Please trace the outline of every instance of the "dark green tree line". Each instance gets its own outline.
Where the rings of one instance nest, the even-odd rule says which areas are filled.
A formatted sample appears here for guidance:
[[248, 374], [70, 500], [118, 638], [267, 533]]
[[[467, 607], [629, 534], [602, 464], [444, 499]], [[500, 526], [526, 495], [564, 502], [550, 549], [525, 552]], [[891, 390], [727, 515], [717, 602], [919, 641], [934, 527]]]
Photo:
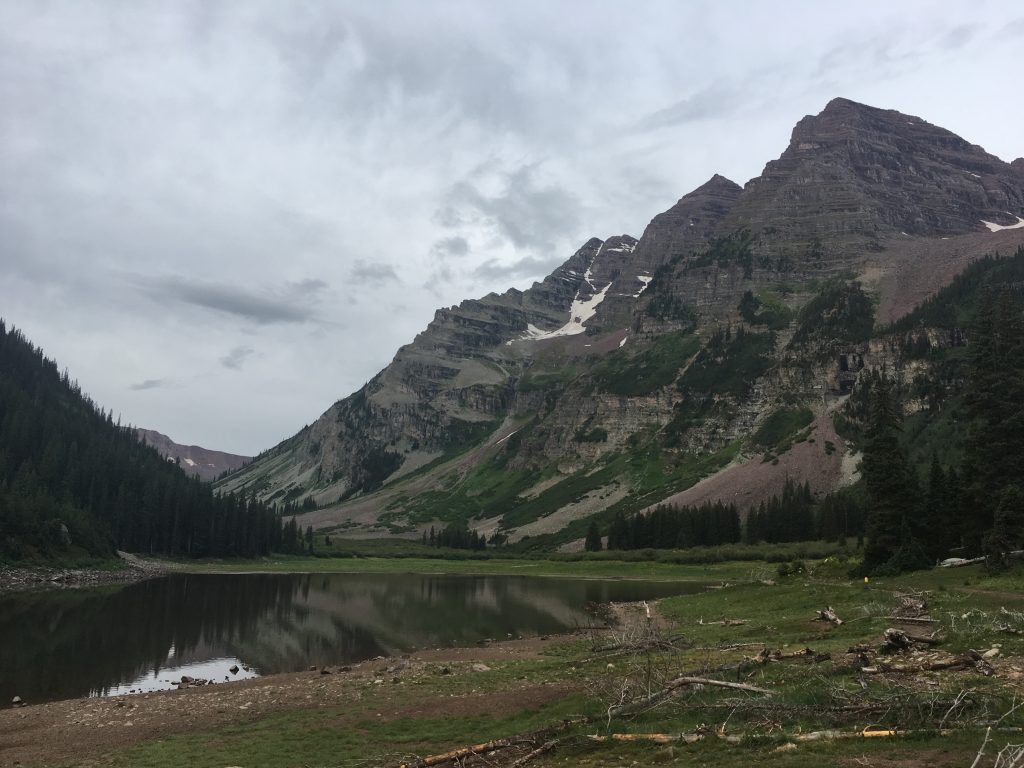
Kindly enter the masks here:
[[245, 495], [216, 496], [209, 485], [187, 475], [139, 439], [132, 428], [115, 423], [111, 414], [98, 407], [67, 374], [16, 330], [0, 322], [0, 555], [10, 559], [57, 556], [70, 550], [104, 557], [116, 548], [145, 553], [200, 556], [257, 556], [281, 547], [281, 525], [273, 509]]

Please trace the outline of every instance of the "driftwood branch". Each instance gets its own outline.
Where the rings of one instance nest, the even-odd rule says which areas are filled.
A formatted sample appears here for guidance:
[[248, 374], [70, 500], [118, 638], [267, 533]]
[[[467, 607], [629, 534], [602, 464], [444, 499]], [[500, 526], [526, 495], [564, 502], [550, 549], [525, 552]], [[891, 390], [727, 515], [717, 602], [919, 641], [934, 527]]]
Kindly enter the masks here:
[[818, 611], [818, 615], [815, 621], [826, 621], [838, 626], [844, 624], [843, 620], [839, 618], [834, 609], [830, 605], [824, 610]]
[[937, 659], [929, 658], [903, 663], [887, 663], [883, 662], [868, 666], [862, 667], [860, 671], [866, 674], [891, 673], [917, 673], [925, 671], [934, 671], [968, 669], [973, 668], [987, 676], [993, 674], [993, 669], [977, 652], [971, 652], [965, 655]]
[[[474, 745], [468, 745], [451, 750], [447, 752], [428, 756], [400, 764], [399, 768], [429, 768], [451, 762], [461, 761], [474, 756], [516, 746], [531, 745], [543, 742], [534, 752], [536, 757], [555, 747], [559, 740], [549, 738], [556, 733], [564, 731], [576, 725], [589, 723], [591, 718], [579, 718], [565, 721], [559, 725], [520, 735], [508, 737]], [[537, 749], [543, 750], [537, 753]]]
[[534, 759], [551, 751], [561, 742], [561, 739], [554, 739], [544, 743], [524, 756], [512, 763], [511, 768], [521, 768]]
[[709, 621], [705, 621], [701, 617], [697, 623], [703, 626], [717, 625], [722, 626], [738, 626], [747, 624], [749, 620], [743, 619], [734, 619], [726, 618], [721, 620]]
[[701, 677], [683, 676], [675, 679], [670, 682], [661, 690], [641, 699], [625, 704], [609, 708], [609, 717], [622, 716], [636, 713], [655, 707], [671, 697], [678, 690], [685, 687], [695, 685], [701, 685], [739, 690], [769, 696], [773, 696], [773, 691], [746, 684], [724, 681]]

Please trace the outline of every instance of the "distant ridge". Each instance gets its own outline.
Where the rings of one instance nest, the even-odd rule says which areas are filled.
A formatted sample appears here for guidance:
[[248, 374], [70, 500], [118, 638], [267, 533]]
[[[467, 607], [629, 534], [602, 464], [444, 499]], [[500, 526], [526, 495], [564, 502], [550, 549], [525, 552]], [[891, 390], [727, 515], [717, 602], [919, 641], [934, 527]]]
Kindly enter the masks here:
[[240, 468], [250, 461], [251, 457], [237, 455], [193, 445], [187, 446], [176, 443], [170, 437], [154, 430], [137, 428], [137, 433], [145, 442], [153, 447], [165, 458], [177, 461], [185, 472], [206, 481], [212, 481], [225, 472]]

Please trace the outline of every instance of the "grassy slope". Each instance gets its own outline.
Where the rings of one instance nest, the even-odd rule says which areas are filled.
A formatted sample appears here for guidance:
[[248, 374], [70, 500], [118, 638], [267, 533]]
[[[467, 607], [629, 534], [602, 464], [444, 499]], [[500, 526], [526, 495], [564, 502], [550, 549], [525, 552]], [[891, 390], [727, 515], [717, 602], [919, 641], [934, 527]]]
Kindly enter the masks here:
[[[661, 601], [658, 608], [671, 625], [669, 635], [686, 637], [688, 648], [650, 657], [607, 659], [592, 651], [587, 638], [567, 638], [565, 644], [540, 659], [507, 658], [493, 663], [486, 674], [427, 675], [399, 685], [360, 685], [357, 695], [343, 707], [327, 704], [273, 715], [248, 723], [143, 744], [103, 759], [100, 766], [286, 766], [397, 765], [403, 755], [437, 753], [456, 746], [519, 733], [582, 714], [598, 718], [578, 733], [605, 733], [606, 692], [619, 689], [627, 675], [648, 667], [670, 674], [704, 669], [752, 654], [751, 649], [709, 650], [725, 644], [765, 642], [774, 648], [804, 648], [841, 655], [852, 644], [878, 641], [894, 603], [894, 590], [929, 589], [929, 605], [945, 639], [940, 648], [954, 652], [1001, 642], [1003, 657], [1024, 655], [1024, 636], [994, 633], [987, 622], [1003, 607], [1024, 610], [1024, 573], [992, 579], [976, 568], [928, 572], [866, 584], [846, 579], [844, 565], [820, 565], [814, 574], [788, 577], [768, 586], [750, 578], [775, 574], [752, 570], [750, 564], [734, 563], [700, 570], [699, 577], [715, 576], [734, 584], [723, 589]], [[940, 693], [952, 700], [961, 689], [987, 700], [993, 713], [1005, 712], [1014, 686], [1001, 674], [993, 678], [962, 672], [896, 677], [864, 676], [823, 662], [792, 661], [751, 668], [741, 679], [777, 691], [776, 702], [812, 706], [797, 713], [729, 713], [737, 694], [714, 689], [691, 691], [670, 704], [633, 720], [612, 720], [613, 732], [692, 732], [700, 723], [728, 724], [727, 732], [774, 733], [734, 745], [712, 738], [695, 745], [674, 747], [684, 764], [745, 767], [753, 760], [771, 766], [870, 765], [969, 765], [984, 735], [980, 729], [941, 737], [932, 731], [897, 739], [863, 739], [803, 744], [780, 752], [781, 732], [835, 728], [849, 732], [870, 725], [922, 727], [916, 706], [925, 695]], [[662, 746], [641, 743], [598, 746], [581, 739], [530, 765], [619, 765], [672, 759]], [[559, 700], [496, 715], [444, 716], [447, 706], [473, 696], [505, 696], [522, 686], [543, 684], [570, 685], [582, 683], [583, 687]], [[886, 715], [829, 716], [824, 707], [838, 698], [853, 702], [887, 696], [902, 697], [910, 706], [896, 706]], [[830, 604], [847, 622], [840, 628], [812, 620], [816, 611]], [[721, 618], [742, 618], [748, 623], [729, 627], [706, 623]], [[561, 572], [561, 564], [533, 565], [540, 571]], [[697, 576], [691, 568], [662, 570], [681, 576]], [[418, 703], [426, 706], [412, 715], [407, 708]], [[1021, 726], [1020, 715], [1004, 724]], [[859, 679], [866, 677], [868, 688], [862, 691]], [[974, 621], [961, 619], [970, 610]]]

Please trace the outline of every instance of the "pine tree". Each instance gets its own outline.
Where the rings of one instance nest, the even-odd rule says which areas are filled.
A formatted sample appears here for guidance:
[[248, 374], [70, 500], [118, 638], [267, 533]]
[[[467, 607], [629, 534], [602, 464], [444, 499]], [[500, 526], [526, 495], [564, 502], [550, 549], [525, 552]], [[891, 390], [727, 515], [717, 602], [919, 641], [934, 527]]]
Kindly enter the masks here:
[[899, 549], [910, 546], [908, 539], [914, 536], [912, 526], [916, 513], [916, 482], [908, 467], [908, 460], [898, 441], [902, 418], [898, 402], [890, 384], [880, 375], [873, 381], [862, 470], [866, 483], [870, 505], [866, 523], [867, 540], [864, 550], [864, 568], [866, 572], [875, 572], [892, 560]]
[[967, 504], [962, 506], [972, 509], [972, 519], [963, 521], [963, 539], [970, 550], [977, 550], [987, 529], [993, 527], [996, 508], [1001, 501], [1003, 490], [1014, 481], [1024, 463], [1024, 321], [1020, 302], [1006, 290], [994, 294], [990, 292], [984, 299], [971, 335], [969, 379], [965, 400], [970, 423], [966, 448], [963, 483]]
[[948, 508], [948, 496], [949, 492], [946, 475], [938, 460], [937, 455], [933, 454], [929, 473], [927, 494], [920, 518], [923, 543], [930, 559], [937, 560], [946, 557], [954, 541], [952, 533], [946, 526], [946, 512]]
[[585, 551], [592, 552], [601, 551], [603, 547], [602, 540], [596, 521], [591, 520], [585, 539]]
[[992, 570], [1001, 570], [1007, 567], [1009, 563], [1008, 553], [1021, 547], [1024, 530], [1024, 492], [1018, 484], [1008, 485], [1002, 492], [994, 516], [993, 526], [984, 539], [984, 550], [987, 566]]

